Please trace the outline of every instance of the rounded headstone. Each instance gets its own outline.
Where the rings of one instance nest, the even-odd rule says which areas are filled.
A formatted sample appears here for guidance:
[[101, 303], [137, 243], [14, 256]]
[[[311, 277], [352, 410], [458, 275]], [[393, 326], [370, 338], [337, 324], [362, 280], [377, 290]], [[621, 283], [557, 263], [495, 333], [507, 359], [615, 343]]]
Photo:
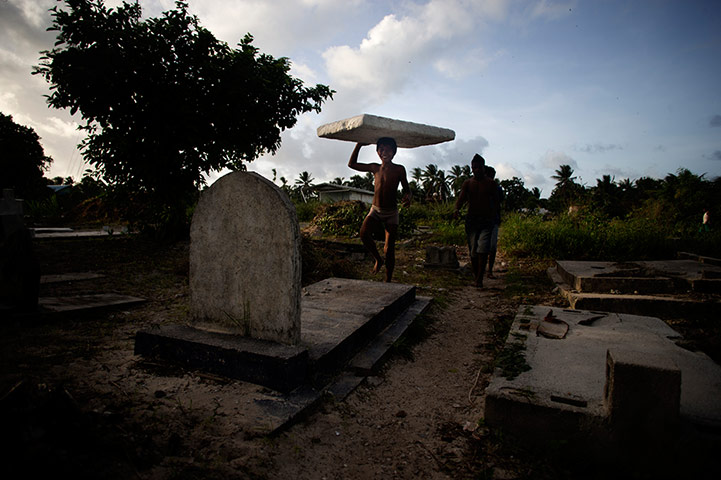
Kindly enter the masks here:
[[295, 345], [300, 339], [301, 272], [300, 231], [294, 206], [278, 187], [260, 175], [249, 172], [233, 172], [219, 179], [202, 194], [193, 216], [191, 227], [190, 263], [191, 325], [199, 328]]

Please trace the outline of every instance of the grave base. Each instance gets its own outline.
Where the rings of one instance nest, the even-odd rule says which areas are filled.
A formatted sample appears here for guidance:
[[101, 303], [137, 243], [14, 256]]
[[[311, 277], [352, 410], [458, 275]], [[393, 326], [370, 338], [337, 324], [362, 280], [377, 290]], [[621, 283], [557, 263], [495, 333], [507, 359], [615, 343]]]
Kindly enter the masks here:
[[[393, 344], [429, 305], [432, 299], [424, 297], [416, 298], [414, 286], [335, 278], [331, 278], [306, 287], [303, 291], [301, 321], [301, 344], [293, 346], [228, 334], [210, 332], [183, 325], [173, 325], [140, 331], [136, 335], [135, 354], [162, 359], [189, 368], [202, 370], [264, 386], [288, 394], [277, 398], [285, 404], [308, 406], [314, 402], [307, 401], [308, 391], [322, 392], [326, 390], [333, 394], [345, 396], [363, 380], [363, 375], [372, 374]], [[298, 391], [303, 391], [304, 402], [295, 402], [290, 400]], [[346, 369], [357, 373], [348, 375]]]

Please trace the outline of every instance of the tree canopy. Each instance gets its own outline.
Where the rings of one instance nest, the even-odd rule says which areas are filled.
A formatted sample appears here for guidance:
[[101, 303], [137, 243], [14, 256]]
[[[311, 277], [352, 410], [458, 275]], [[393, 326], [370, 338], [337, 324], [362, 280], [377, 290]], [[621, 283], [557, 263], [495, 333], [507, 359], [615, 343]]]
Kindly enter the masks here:
[[52, 85], [47, 101], [52, 108], [69, 108], [71, 113], [80, 112], [87, 136], [80, 145], [85, 159], [111, 187], [119, 187], [151, 204], [153, 215], [165, 218], [183, 215], [204, 182], [204, 174], [223, 169], [242, 170], [244, 165], [264, 153], [273, 153], [280, 147], [282, 131], [295, 125], [298, 115], [310, 111], [320, 112], [322, 103], [335, 93], [326, 86], [305, 87], [302, 81], [289, 75], [290, 60], [260, 53], [252, 44], [253, 38], [248, 33], [234, 49], [200, 25], [198, 18], [189, 14], [187, 2], [177, 1], [175, 9], [164, 12], [160, 17], [142, 20], [140, 3], [125, 3], [117, 8], [106, 8], [101, 0], [65, 0], [66, 9], [52, 8], [53, 23], [50, 30], [58, 32], [55, 48], [41, 52], [41, 63], [33, 70]]
[[32, 128], [15, 123], [12, 116], [0, 113], [0, 162], [0, 189], [13, 188], [17, 198], [32, 198], [45, 193], [45, 182], [43, 176], [53, 159], [45, 155], [44, 150], [40, 143], [40, 138]]

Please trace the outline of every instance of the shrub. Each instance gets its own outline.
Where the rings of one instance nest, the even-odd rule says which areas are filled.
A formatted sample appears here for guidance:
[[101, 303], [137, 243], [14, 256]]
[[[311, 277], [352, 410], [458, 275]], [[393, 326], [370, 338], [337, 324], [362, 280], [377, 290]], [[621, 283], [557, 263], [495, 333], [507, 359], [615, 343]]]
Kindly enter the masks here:
[[[369, 206], [361, 201], [345, 201], [336, 203], [320, 204], [316, 216], [312, 219], [312, 224], [320, 228], [325, 235], [354, 237], [358, 235], [361, 226], [369, 210]], [[408, 209], [404, 209], [400, 215], [400, 222], [398, 230], [398, 238], [404, 238], [409, 237], [415, 228], [415, 223], [411, 215], [406, 214]], [[383, 232], [374, 232], [374, 237], [378, 240], [384, 240]]]
[[618, 219], [608, 220], [591, 214], [575, 217], [564, 215], [551, 220], [545, 220], [537, 216], [526, 216], [515, 214], [507, 217], [501, 227], [499, 235], [499, 248], [511, 256], [529, 256], [543, 258], [586, 260], [603, 260], [616, 261], [638, 259], [671, 258], [675, 256], [679, 243], [665, 227], [649, 219], [638, 218], [623, 220]]

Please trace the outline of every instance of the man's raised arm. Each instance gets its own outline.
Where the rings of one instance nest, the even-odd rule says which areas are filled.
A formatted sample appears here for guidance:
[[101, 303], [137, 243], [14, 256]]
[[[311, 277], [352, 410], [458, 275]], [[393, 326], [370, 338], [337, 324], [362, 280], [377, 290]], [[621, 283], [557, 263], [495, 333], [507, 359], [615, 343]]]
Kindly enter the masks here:
[[348, 167], [355, 170], [360, 171], [366, 171], [364, 172], [372, 171], [372, 164], [358, 163], [358, 157], [360, 148], [368, 144], [361, 143], [357, 143], [352, 153], [348, 163]]

